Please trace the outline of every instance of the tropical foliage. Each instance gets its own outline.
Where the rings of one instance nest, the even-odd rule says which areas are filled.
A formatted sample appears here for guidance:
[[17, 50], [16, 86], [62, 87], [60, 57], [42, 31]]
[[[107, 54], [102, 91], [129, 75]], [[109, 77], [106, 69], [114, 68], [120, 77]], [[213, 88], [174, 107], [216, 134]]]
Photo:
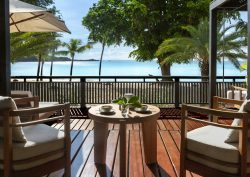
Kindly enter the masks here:
[[36, 55], [39, 53], [47, 53], [50, 48], [58, 45], [58, 41], [57, 38], [61, 36], [60, 35], [56, 33], [13, 33], [11, 39], [10, 38], [11, 59], [14, 63], [17, 59]]
[[[208, 76], [209, 72], [209, 23], [207, 19], [202, 19], [197, 27], [189, 25], [181, 28], [187, 31], [190, 36], [188, 37], [178, 37], [166, 39], [159, 47], [158, 51], [156, 53], [158, 57], [165, 57], [161, 64], [170, 63], [188, 63], [194, 60], [198, 60], [199, 66], [201, 70], [201, 76]], [[240, 64], [238, 59], [246, 59], [247, 56], [243, 49], [247, 44], [246, 38], [241, 31], [238, 30], [241, 28], [236, 28], [236, 25], [229, 25], [225, 27], [225, 20], [223, 20], [218, 24], [217, 41], [217, 51], [218, 49], [217, 58], [219, 62], [224, 58], [232, 62], [235, 67], [239, 69]]]
[[43, 69], [44, 61], [51, 58], [52, 49], [53, 49], [61, 45], [61, 43], [57, 38], [61, 36], [57, 33], [53, 33], [49, 32], [51, 33], [13, 33], [10, 39], [10, 51], [11, 61], [14, 62], [18, 61], [18, 59], [22, 59], [34, 56], [39, 59], [38, 60], [37, 76], [42, 76], [43, 74]]
[[[75, 54], [77, 53], [81, 53], [87, 50], [88, 49], [92, 48], [92, 45], [90, 44], [82, 45], [82, 41], [78, 39], [71, 39], [69, 43], [63, 43], [62, 46], [63, 46], [67, 49], [66, 50], [58, 51], [58, 54], [65, 55], [70, 55], [71, 59], [70, 76], [72, 76], [73, 70], [73, 63], [75, 58]], [[71, 77], [70, 80], [71, 82]]]
[[[51, 52], [52, 52], [51, 49], [56, 47], [61, 44], [60, 43], [60, 42], [57, 38], [61, 36], [57, 33], [12, 33], [10, 37], [10, 47], [11, 61], [13, 62], [18, 61], [18, 59], [22, 58], [22, 59], [27, 57], [36, 56], [38, 59], [37, 77], [43, 74], [43, 68], [44, 60], [48, 59]], [[47, 8], [54, 13], [58, 12], [55, 7], [54, 4], [54, 0], [22, 0], [25, 2], [29, 3], [45, 8]]]
[[[50, 45], [51, 45], [53, 46], [53, 42], [57, 43], [57, 37], [60, 37], [60, 35], [55, 33], [11, 33], [10, 37], [11, 51], [11, 60], [13, 63], [16, 59], [20, 58], [29, 57], [35, 55], [37, 55], [39, 50], [44, 52], [44, 46], [45, 48]], [[56, 9], [54, 5], [54, 0], [22, 0], [22, 1], [38, 6], [49, 9], [51, 12], [55, 13], [59, 13]], [[50, 44], [45, 44], [48, 43]]]
[[[195, 25], [199, 23], [199, 18], [202, 17], [208, 16], [209, 4], [211, 0], [167, 0], [99, 0], [89, 11], [87, 15], [83, 19], [83, 25], [87, 27], [91, 33], [89, 38], [97, 42], [104, 42], [109, 45], [118, 45], [123, 44], [134, 47], [136, 49], [130, 53], [130, 56], [140, 61], [156, 59], [155, 53], [164, 39], [182, 34], [185, 34], [181, 26], [188, 24]], [[164, 75], [170, 75], [170, 66], [167, 62], [166, 65], [161, 65], [162, 73]], [[157, 57], [158, 61], [161, 62], [163, 58]]]
[[24, 2], [28, 3], [41, 7], [48, 9], [53, 13], [56, 14], [54, 13], [59, 13], [59, 12], [54, 5], [55, 4], [54, 1], [56, 0], [21, 0]]
[[243, 70], [247, 70], [247, 61], [246, 61], [240, 65], [240, 70], [245, 71]]

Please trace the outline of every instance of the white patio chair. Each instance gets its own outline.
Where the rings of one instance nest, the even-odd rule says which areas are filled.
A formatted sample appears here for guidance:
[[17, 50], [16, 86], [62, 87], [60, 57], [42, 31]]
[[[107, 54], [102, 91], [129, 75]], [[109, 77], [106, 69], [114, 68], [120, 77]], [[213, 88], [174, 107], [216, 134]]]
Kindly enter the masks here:
[[[0, 97], [0, 118], [1, 122], [0, 133], [0, 176], [9, 177], [31, 177], [42, 176], [57, 170], [64, 168], [66, 177], [70, 177], [70, 145], [71, 147], [70, 135], [69, 104], [62, 104], [54, 106], [41, 108], [31, 108], [18, 110], [12, 98], [8, 97]], [[20, 121], [20, 116], [27, 116], [47, 112], [56, 111], [59, 110], [64, 110], [64, 115], [62, 116], [27, 122], [24, 123]], [[42, 123], [50, 121], [57, 120], [62, 118], [64, 121], [64, 132], [44, 124]]]
[[[245, 177], [250, 173], [250, 148], [248, 139], [250, 136], [248, 135], [250, 115], [250, 101], [246, 100], [241, 106], [239, 112], [222, 109], [218, 106], [220, 102], [236, 104], [241, 102], [236, 100], [231, 100], [215, 97], [214, 100], [215, 109], [208, 109], [210, 108], [183, 105], [182, 108], [181, 143], [180, 177], [186, 176], [186, 170], [189, 170], [203, 176], [220, 177], [234, 177], [238, 176]], [[188, 111], [228, 118], [235, 118], [231, 126], [215, 122], [210, 122], [203, 120], [193, 118], [188, 116]], [[187, 122], [191, 120], [192, 121], [204, 123], [206, 126], [187, 132]]]

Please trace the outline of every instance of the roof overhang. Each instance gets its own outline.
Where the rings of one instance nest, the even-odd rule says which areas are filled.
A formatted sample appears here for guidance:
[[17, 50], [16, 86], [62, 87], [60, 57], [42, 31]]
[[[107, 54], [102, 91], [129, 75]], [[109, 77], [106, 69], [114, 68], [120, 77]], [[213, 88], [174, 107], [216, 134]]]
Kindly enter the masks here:
[[221, 10], [232, 10], [237, 9], [239, 11], [247, 11], [247, 0], [214, 0], [210, 5], [210, 10], [216, 10], [214, 9]]

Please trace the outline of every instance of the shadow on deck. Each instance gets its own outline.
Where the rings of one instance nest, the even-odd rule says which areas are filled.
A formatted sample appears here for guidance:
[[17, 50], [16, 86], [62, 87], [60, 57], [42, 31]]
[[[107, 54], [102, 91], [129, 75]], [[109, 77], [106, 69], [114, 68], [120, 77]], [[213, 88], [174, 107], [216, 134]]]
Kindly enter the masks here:
[[[181, 117], [181, 108], [160, 108], [160, 118], [158, 119], [180, 119]], [[88, 119], [88, 109], [78, 108], [71, 108], [70, 113], [71, 118], [74, 119]], [[199, 114], [191, 114], [194, 116], [205, 118], [206, 118], [206, 116]]]
[[[157, 121], [158, 132], [157, 130], [157, 163], [152, 165], [147, 165], [144, 158], [142, 136], [140, 129], [141, 129], [141, 124], [127, 124], [127, 141], [128, 177], [179, 177], [180, 161], [180, 133], [181, 119], [161, 119]], [[71, 152], [71, 161], [72, 177], [119, 177], [119, 124], [109, 124], [109, 131], [107, 147], [106, 165], [97, 165], [94, 163], [93, 132], [94, 125], [92, 120], [88, 119], [71, 119], [71, 139], [72, 143]], [[201, 123], [190, 122], [187, 128], [191, 130], [205, 125]], [[48, 177], [62, 177], [64, 172], [65, 171], [61, 170], [48, 175]], [[63, 130], [63, 123], [56, 123], [51, 126]], [[192, 177], [199, 177], [199, 175], [189, 172], [187, 172], [187, 176]], [[229, 124], [226, 120], [219, 120]]]
[[[181, 115], [180, 109], [170, 108], [161, 109], [161, 116], [157, 123], [157, 163], [150, 165], [145, 164], [142, 136], [140, 124], [127, 124], [127, 145], [128, 177], [179, 177], [180, 161], [180, 134], [181, 120], [179, 119]], [[119, 124], [109, 124], [109, 133], [107, 143], [107, 150], [106, 165], [96, 165], [94, 162], [94, 150], [93, 131], [94, 125], [92, 120], [87, 118], [87, 112], [79, 108], [71, 108], [70, 116], [71, 114], [71, 145], [72, 143], [71, 152], [71, 169], [72, 177], [79, 177], [83, 176], [94, 177], [119, 177]], [[187, 128], [190, 130], [204, 126], [202, 123], [190, 122]], [[46, 177], [62, 177], [64, 172], [63, 169], [50, 174]], [[62, 121], [50, 125], [56, 128], [63, 130], [64, 128]], [[187, 171], [187, 176], [195, 177], [199, 177], [199, 175]], [[226, 120], [219, 120], [227, 124], [231, 123]]]

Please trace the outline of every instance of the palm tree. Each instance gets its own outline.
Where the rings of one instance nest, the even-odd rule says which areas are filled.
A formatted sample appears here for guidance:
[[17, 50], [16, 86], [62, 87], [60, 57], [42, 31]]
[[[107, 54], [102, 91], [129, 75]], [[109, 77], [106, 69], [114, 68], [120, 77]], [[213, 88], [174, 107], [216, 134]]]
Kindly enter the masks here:
[[99, 82], [100, 80], [101, 73], [102, 63], [103, 57], [105, 46], [105, 42], [103, 42], [102, 45], [102, 50], [99, 64]]
[[[74, 58], [76, 53], [81, 53], [88, 49], [92, 48], [92, 45], [88, 43], [89, 44], [83, 45], [82, 46], [82, 41], [78, 39], [71, 39], [69, 43], [63, 43], [63, 46], [66, 47], [67, 50], [61, 51], [57, 53], [60, 53], [62, 55], [70, 55], [71, 59], [71, 65], [70, 72], [70, 76], [72, 76], [73, 70], [73, 63], [75, 58]], [[70, 80], [71, 82], [71, 77]]]
[[[208, 76], [209, 72], [209, 24], [208, 19], [202, 19], [197, 27], [189, 25], [182, 28], [187, 31], [190, 37], [178, 37], [167, 39], [160, 45], [156, 54], [157, 55], [165, 58], [161, 64], [168, 63], [188, 63], [194, 60], [198, 60], [199, 65], [201, 72], [201, 76]], [[217, 55], [217, 60], [220, 61], [225, 57], [231, 61], [235, 67], [239, 69], [240, 65], [238, 59], [246, 59], [247, 55], [242, 48], [247, 46], [246, 38], [244, 37], [243, 33], [237, 30], [241, 28], [236, 28], [236, 25], [230, 25], [227, 27], [224, 26], [226, 20], [222, 20], [218, 26], [217, 47], [218, 52]]]

